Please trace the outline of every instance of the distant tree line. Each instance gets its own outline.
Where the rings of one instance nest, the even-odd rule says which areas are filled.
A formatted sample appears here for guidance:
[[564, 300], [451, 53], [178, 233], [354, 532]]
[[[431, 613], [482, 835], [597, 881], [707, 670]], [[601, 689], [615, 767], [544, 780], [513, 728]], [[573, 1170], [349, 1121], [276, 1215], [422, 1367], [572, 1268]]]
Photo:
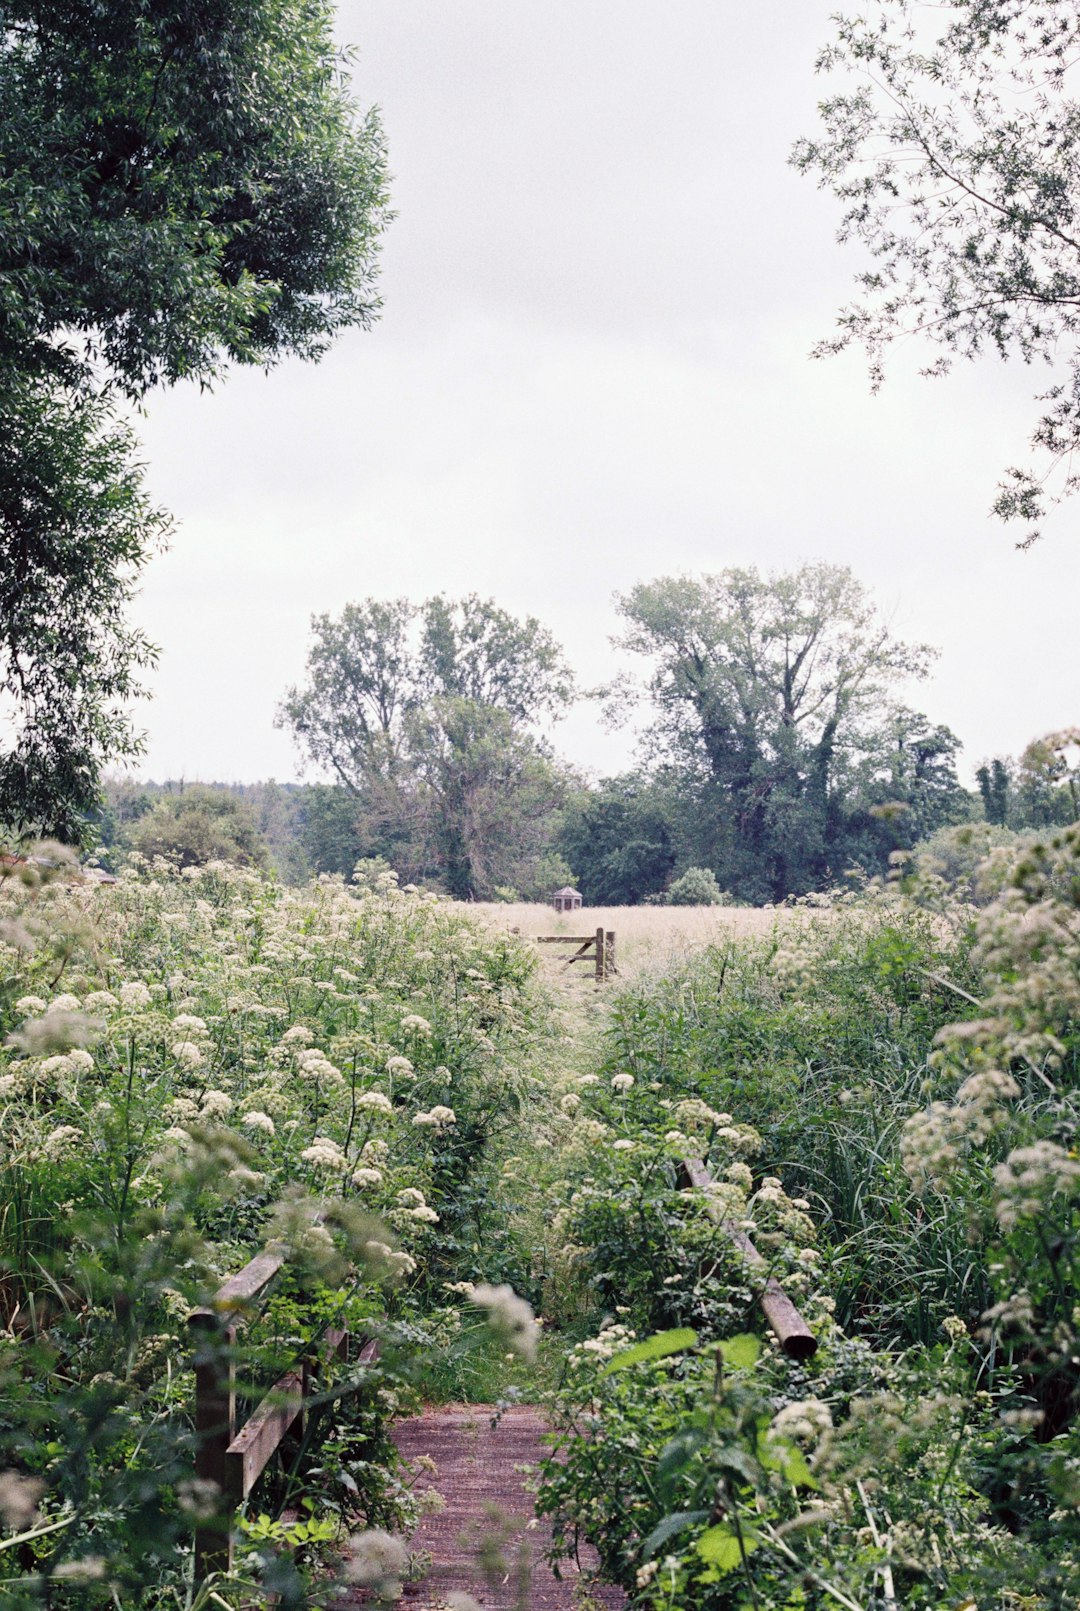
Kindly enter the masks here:
[[925, 676], [933, 651], [896, 640], [850, 570], [820, 563], [770, 578], [751, 568], [643, 583], [617, 602], [625, 624], [619, 643], [643, 664], [643, 674], [596, 692], [612, 722], [647, 715], [637, 766], [594, 784], [558, 759], [546, 729], [579, 696], [562, 650], [538, 620], [517, 619], [488, 599], [365, 600], [315, 620], [305, 680], [285, 693], [278, 716], [323, 782], [241, 785], [109, 784], [98, 822], [102, 855], [116, 863], [130, 850], [192, 863], [217, 857], [274, 868], [288, 880], [329, 872], [349, 877], [358, 863], [392, 866], [400, 877], [461, 899], [545, 899], [562, 883], [575, 882], [588, 904], [706, 901], [774, 902], [889, 869], [897, 856], [950, 826], [978, 820], [1017, 831], [1076, 819], [1075, 784], [1058, 751], [1035, 744], [1017, 760], [993, 757], [978, 769], [976, 790], [964, 789], [955, 770], [959, 739], [899, 699], [895, 689]]

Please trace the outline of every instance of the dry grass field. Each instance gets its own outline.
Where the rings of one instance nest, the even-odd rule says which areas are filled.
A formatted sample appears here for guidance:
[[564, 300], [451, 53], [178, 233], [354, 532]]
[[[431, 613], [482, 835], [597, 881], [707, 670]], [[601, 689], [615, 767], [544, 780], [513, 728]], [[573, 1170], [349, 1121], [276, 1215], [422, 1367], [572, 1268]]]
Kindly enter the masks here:
[[[558, 935], [592, 935], [600, 925], [616, 934], [617, 964], [623, 977], [662, 967], [683, 954], [726, 938], [754, 938], [769, 935], [775, 925], [807, 920], [805, 910], [705, 906], [697, 907], [659, 906], [589, 907], [573, 914], [559, 914], [545, 904], [478, 903], [468, 909], [498, 930], [518, 930], [523, 936]], [[545, 957], [557, 966], [571, 953], [567, 947], [544, 948]], [[578, 976], [589, 977], [589, 968], [579, 964], [574, 970]]]

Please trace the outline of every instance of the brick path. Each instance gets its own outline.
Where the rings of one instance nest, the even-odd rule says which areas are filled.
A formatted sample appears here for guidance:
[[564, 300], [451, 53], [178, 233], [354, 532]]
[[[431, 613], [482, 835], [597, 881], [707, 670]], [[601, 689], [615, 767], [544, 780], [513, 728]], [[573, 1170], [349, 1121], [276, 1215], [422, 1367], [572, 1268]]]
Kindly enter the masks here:
[[[589, 1604], [612, 1611], [625, 1604], [620, 1590], [590, 1585], [587, 1596], [573, 1561], [562, 1562], [563, 1578], [557, 1580], [543, 1558], [552, 1536], [546, 1520], [534, 1518], [532, 1497], [525, 1486], [529, 1474], [517, 1468], [535, 1466], [542, 1453], [543, 1418], [533, 1407], [515, 1407], [505, 1412], [494, 1430], [491, 1425], [493, 1410], [486, 1405], [435, 1409], [401, 1424], [394, 1437], [408, 1460], [426, 1454], [435, 1460], [438, 1473], [421, 1477], [418, 1486], [434, 1486], [447, 1502], [441, 1514], [425, 1517], [409, 1548], [429, 1551], [435, 1564], [423, 1583], [406, 1587], [410, 1611], [437, 1607], [449, 1591], [467, 1591], [488, 1611], [583, 1611]], [[478, 1558], [478, 1545], [494, 1536], [500, 1541], [486, 1575]]]

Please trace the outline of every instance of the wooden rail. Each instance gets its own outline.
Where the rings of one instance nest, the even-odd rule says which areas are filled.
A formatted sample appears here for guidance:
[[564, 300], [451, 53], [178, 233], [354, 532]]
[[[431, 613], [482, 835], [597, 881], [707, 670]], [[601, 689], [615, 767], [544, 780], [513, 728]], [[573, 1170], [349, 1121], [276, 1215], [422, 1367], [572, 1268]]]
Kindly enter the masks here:
[[614, 931], [607, 931], [601, 926], [596, 929], [595, 933], [584, 936], [551, 935], [537, 936], [537, 944], [569, 944], [579, 948], [565, 961], [564, 966], [569, 966], [577, 962], [594, 962], [596, 982], [604, 982], [618, 972], [615, 962], [616, 950], [616, 936]]
[[[743, 1230], [724, 1218], [718, 1205], [711, 1200], [708, 1204], [708, 1212], [754, 1272], [766, 1272], [766, 1278], [757, 1298], [766, 1320], [776, 1336], [783, 1351], [791, 1358], [802, 1360], [812, 1357], [818, 1348], [817, 1340], [796, 1308], [773, 1276], [769, 1275], [767, 1262]], [[712, 1178], [706, 1166], [697, 1158], [683, 1158], [681, 1171], [686, 1188], [694, 1188], [704, 1191], [712, 1184]]]
[[[214, 1516], [195, 1525], [194, 1572], [196, 1586], [214, 1573], [226, 1571], [232, 1566], [232, 1519], [276, 1451], [290, 1439], [301, 1445], [310, 1389], [323, 1364], [334, 1358], [347, 1359], [350, 1340], [347, 1331], [330, 1327], [323, 1333], [320, 1350], [301, 1360], [275, 1382], [241, 1429], [236, 1424], [235, 1346], [238, 1321], [247, 1317], [266, 1294], [285, 1262], [285, 1254], [262, 1252], [222, 1285], [208, 1306], [194, 1310], [188, 1320], [195, 1342], [195, 1385], [196, 1475], [215, 1485], [219, 1495]], [[374, 1363], [378, 1356], [378, 1342], [370, 1339], [360, 1348], [356, 1363], [362, 1367]]]

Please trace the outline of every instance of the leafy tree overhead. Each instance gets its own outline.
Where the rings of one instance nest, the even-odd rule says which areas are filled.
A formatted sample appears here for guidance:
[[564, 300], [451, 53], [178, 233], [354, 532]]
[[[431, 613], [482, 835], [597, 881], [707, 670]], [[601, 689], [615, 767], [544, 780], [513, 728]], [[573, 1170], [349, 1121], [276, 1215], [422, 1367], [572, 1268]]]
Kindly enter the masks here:
[[870, 261], [857, 275], [858, 299], [840, 313], [838, 334], [818, 349], [827, 353], [858, 342], [867, 350], [875, 383], [881, 380], [885, 355], [894, 340], [914, 334], [937, 350], [927, 373], [944, 374], [956, 357], [976, 358], [985, 352], [1050, 364], [1051, 376], [1033, 438], [1036, 456], [1027, 467], [1009, 469], [995, 503], [999, 515], [1027, 523], [1028, 542], [1052, 499], [1080, 485], [1071, 461], [1080, 437], [1080, 132], [1071, 79], [1080, 43], [1080, 14], [1074, 0], [959, 0], [938, 7], [907, 0], [876, 0], [857, 14], [836, 18], [834, 38], [819, 57], [819, 70], [849, 77], [851, 87], [821, 102], [822, 133], [798, 143], [792, 160], [837, 196], [844, 207], [839, 239], [860, 242]]
[[408, 878], [438, 880], [458, 898], [484, 897], [499, 887], [531, 887], [537, 861], [547, 847], [564, 788], [534, 724], [564, 708], [572, 696], [572, 677], [553, 637], [532, 617], [521, 622], [489, 601], [472, 596], [454, 603], [438, 596], [417, 607], [404, 600], [369, 600], [346, 607], [339, 618], [315, 617], [306, 684], [287, 691], [278, 721], [291, 729], [308, 761], [331, 774], [354, 799], [363, 854], [383, 854]]
[[57, 368], [91, 386], [90, 359], [135, 396], [157, 382], [212, 378], [227, 360], [266, 365], [288, 353], [317, 356], [338, 329], [370, 321], [377, 305], [373, 282], [376, 239], [385, 219], [385, 156], [376, 118], [359, 118], [332, 41], [333, 6], [322, 0], [115, 0], [108, 5], [34, 2], [5, 5], [0, 77], [5, 203], [0, 230], [0, 269], [9, 292], [0, 302], [0, 351], [7, 366]]
[[80, 816], [94, 800], [102, 758], [129, 756], [139, 751], [125, 708], [156, 655], [144, 636], [127, 623], [126, 610], [148, 556], [169, 531], [169, 519], [149, 502], [132, 459], [130, 431], [112, 417], [107, 401], [91, 398], [76, 404], [59, 385], [37, 384], [15, 374], [0, 382], [4, 450], [0, 457], [0, 691], [9, 715], [0, 745], [0, 823], [69, 841], [80, 837]]
[[896, 683], [925, 675], [932, 651], [895, 640], [863, 588], [846, 568], [816, 563], [787, 575], [764, 578], [756, 569], [730, 570], [712, 576], [665, 578], [638, 586], [618, 602], [628, 625], [621, 643], [651, 662], [645, 689], [657, 711], [650, 735], [651, 750], [680, 778], [680, 792], [696, 802], [697, 823], [683, 856], [714, 869], [722, 885], [748, 900], [777, 899], [820, 885], [843, 870], [848, 799], [862, 761], [891, 706]]
[[0, 763], [0, 816], [10, 829], [74, 835], [95, 801], [102, 762], [137, 747], [123, 710], [152, 651], [123, 621], [133, 581], [168, 526], [142, 495], [130, 437], [108, 416], [108, 391], [138, 399], [153, 385], [188, 378], [208, 385], [232, 362], [270, 365], [288, 354], [317, 358], [338, 330], [370, 322], [378, 307], [374, 278], [377, 239], [387, 217], [385, 158], [377, 119], [358, 116], [332, 37], [333, 8], [321, 0], [119, 0], [111, 5], [11, 3], [0, 36], [0, 189], [0, 433], [6, 445], [0, 518], [1, 631], [0, 690], [14, 720]]

